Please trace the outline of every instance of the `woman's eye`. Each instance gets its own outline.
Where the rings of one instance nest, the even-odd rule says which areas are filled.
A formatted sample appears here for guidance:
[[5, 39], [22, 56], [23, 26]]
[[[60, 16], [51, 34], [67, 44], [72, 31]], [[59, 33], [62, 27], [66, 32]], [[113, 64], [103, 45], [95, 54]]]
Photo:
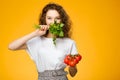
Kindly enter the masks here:
[[52, 18], [47, 18], [50, 19]]
[[58, 20], [61, 18], [56, 18]]

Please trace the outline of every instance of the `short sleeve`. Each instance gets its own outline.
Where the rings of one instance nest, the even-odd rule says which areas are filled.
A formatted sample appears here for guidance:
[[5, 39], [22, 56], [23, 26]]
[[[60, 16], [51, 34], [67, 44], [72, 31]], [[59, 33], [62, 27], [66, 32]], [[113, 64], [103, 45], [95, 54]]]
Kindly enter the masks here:
[[26, 46], [27, 44], [27, 49], [26, 50], [29, 55], [31, 58], [31, 59], [35, 61], [37, 57], [37, 46], [38, 42], [37, 44], [38, 40], [37, 38], [34, 38], [32, 39], [28, 41], [27, 40]]
[[72, 43], [70, 49], [70, 54], [74, 55], [77, 54], [78, 54], [78, 52], [75, 41], [72, 41]]

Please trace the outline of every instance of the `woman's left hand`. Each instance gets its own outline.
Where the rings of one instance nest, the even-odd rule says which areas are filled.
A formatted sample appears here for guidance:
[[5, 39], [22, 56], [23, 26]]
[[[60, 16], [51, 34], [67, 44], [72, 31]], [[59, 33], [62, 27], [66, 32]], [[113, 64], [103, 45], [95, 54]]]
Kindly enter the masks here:
[[77, 71], [77, 67], [75, 66], [73, 67], [69, 66], [69, 72], [72, 78], [73, 77], [76, 75]]

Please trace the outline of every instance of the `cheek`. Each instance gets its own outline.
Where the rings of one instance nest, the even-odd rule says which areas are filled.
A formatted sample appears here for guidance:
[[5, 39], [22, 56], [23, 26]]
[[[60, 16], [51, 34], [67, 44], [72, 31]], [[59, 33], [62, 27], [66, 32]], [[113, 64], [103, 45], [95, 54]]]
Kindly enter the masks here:
[[57, 23], [60, 23], [61, 21], [62, 20], [57, 20]]
[[49, 25], [50, 24], [50, 20], [46, 19], [46, 24]]

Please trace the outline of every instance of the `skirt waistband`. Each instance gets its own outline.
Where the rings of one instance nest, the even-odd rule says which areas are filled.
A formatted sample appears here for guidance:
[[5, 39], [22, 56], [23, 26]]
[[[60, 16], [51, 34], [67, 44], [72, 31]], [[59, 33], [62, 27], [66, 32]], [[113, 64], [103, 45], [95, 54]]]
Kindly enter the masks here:
[[38, 72], [38, 77], [51, 77], [49, 76], [53, 77], [58, 76], [67, 75], [69, 73], [63, 70], [65, 69], [60, 69], [58, 70], [46, 70], [43, 72]]

